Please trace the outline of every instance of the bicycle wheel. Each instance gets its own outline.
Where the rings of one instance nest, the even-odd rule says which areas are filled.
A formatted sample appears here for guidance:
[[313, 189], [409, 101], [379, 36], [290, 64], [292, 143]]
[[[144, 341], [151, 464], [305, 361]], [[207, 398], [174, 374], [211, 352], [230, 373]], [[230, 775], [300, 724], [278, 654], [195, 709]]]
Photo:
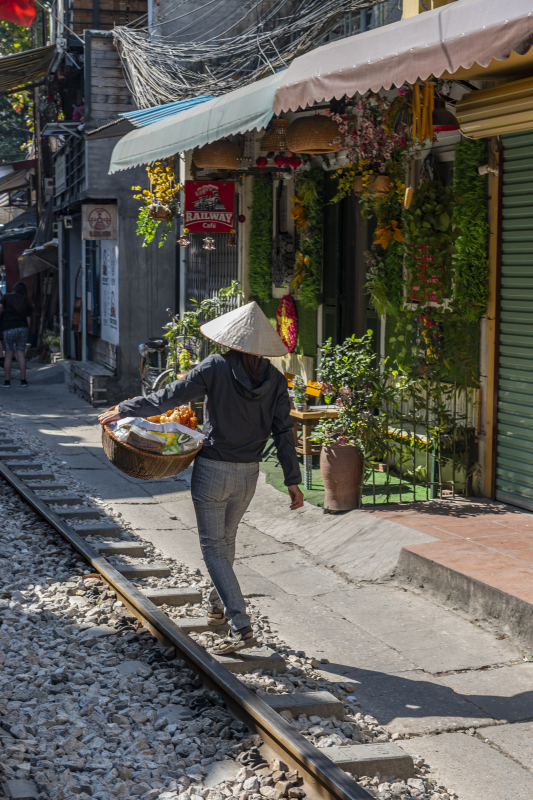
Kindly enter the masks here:
[[157, 377], [152, 383], [152, 392], [156, 392], [162, 389], [174, 380], [173, 375], [173, 370], [168, 369], [163, 372], [157, 376]]

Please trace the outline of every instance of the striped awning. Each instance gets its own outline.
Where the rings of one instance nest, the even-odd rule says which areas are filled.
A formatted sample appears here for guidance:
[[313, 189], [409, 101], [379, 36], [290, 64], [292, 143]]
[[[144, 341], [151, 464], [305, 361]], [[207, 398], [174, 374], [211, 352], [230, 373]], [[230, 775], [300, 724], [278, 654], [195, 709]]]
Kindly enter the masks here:
[[51, 65], [56, 51], [55, 45], [51, 45], [6, 56], [0, 58], [0, 93], [37, 82], [46, 76]]
[[264, 79], [179, 112], [127, 134], [115, 146], [111, 158], [110, 173], [152, 162], [192, 149], [228, 136], [266, 127], [272, 118], [274, 94], [283, 73], [279, 72]]

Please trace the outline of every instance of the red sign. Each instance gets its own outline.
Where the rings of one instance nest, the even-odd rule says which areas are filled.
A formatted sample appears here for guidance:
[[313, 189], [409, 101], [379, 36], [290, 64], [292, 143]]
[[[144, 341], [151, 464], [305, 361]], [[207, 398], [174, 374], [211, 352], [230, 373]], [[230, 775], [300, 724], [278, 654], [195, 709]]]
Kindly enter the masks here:
[[214, 233], [219, 232], [229, 233], [235, 226], [234, 211], [235, 199], [233, 182], [185, 181], [185, 205], [184, 226], [192, 232]]
[[419, 251], [420, 255], [414, 257], [418, 267], [418, 276], [420, 283], [412, 286], [412, 302], [438, 303], [439, 299], [436, 292], [432, 289], [432, 285], [438, 284], [438, 277], [429, 273], [433, 256], [429, 254], [427, 245], [416, 248]]

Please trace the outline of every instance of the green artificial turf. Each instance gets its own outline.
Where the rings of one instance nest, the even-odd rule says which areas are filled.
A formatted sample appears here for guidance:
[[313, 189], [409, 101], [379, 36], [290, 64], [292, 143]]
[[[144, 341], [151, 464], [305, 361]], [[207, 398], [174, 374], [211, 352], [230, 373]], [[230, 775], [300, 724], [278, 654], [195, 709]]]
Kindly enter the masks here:
[[[400, 480], [397, 476], [390, 474], [388, 479], [389, 483], [387, 488], [387, 474], [375, 471], [373, 478], [372, 473], [366, 477], [363, 492], [363, 498], [362, 502], [364, 506], [389, 502], [405, 502], [413, 500], [427, 500], [426, 487], [419, 485], [415, 487], [416, 497], [413, 493], [413, 486], [403, 480], [400, 494]], [[301, 485], [305, 500], [318, 507], [324, 507], [324, 490], [322, 478], [318, 462], [318, 456], [313, 458], [312, 481], [312, 489], [306, 489]], [[260, 469], [265, 474], [267, 482], [279, 491], [289, 494], [284, 483], [283, 473], [280, 466], [276, 466], [276, 460], [272, 458], [260, 463]], [[302, 480], [304, 472], [301, 463]]]

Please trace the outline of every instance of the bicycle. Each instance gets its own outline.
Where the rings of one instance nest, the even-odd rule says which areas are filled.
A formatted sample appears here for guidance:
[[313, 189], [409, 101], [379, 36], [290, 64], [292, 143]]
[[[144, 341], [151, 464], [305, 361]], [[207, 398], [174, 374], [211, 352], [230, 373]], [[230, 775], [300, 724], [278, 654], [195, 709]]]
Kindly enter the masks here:
[[158, 391], [174, 380], [175, 376], [174, 370], [168, 367], [168, 349], [167, 344], [163, 338], [154, 339], [147, 341], [139, 346], [139, 352], [141, 383], [141, 389], [143, 397]]
[[[201, 361], [202, 342], [194, 337], [180, 336], [175, 338], [171, 344], [167, 343], [163, 338], [151, 339], [139, 346], [140, 369], [141, 379], [141, 390], [144, 397], [163, 388], [177, 378], [179, 373], [179, 352], [184, 349], [188, 351], [192, 361]], [[154, 363], [154, 353], [156, 363]]]

